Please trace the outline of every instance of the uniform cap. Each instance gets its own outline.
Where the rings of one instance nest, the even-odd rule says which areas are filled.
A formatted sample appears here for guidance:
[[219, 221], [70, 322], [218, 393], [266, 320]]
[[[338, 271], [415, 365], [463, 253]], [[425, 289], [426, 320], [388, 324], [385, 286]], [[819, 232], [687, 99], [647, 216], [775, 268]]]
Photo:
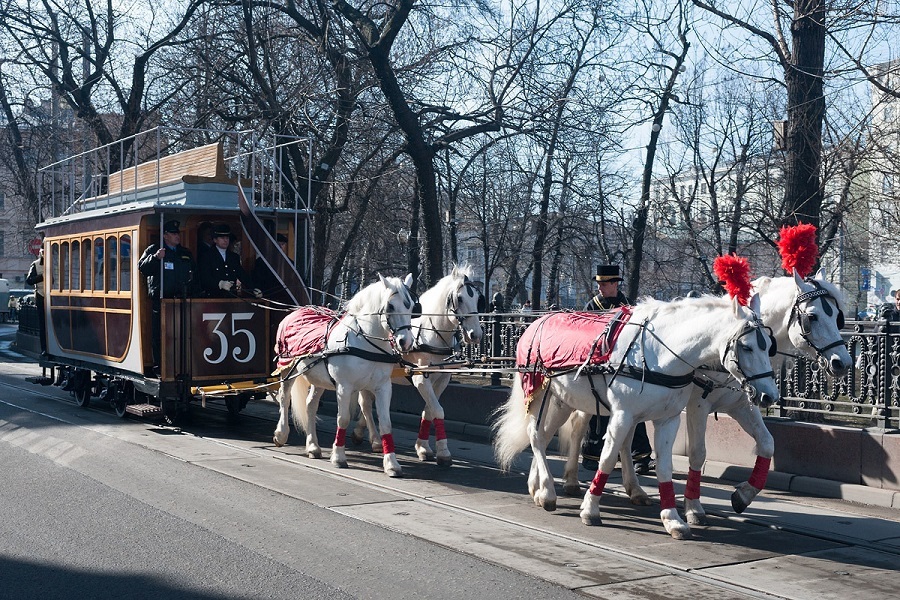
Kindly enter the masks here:
[[213, 228], [212, 235], [214, 237], [222, 237], [231, 236], [231, 231], [230, 227], [226, 224], [218, 224]]
[[164, 233], [180, 233], [180, 222], [177, 220], [170, 220], [165, 222], [163, 229]]

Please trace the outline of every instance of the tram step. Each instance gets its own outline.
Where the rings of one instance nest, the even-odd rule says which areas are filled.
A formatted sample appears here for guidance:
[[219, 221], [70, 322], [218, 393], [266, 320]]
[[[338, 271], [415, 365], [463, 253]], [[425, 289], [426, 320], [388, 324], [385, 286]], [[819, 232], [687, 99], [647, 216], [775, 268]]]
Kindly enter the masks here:
[[131, 404], [126, 406], [126, 412], [141, 417], [146, 417], [162, 415], [163, 413], [161, 407], [145, 403], [143, 404]]

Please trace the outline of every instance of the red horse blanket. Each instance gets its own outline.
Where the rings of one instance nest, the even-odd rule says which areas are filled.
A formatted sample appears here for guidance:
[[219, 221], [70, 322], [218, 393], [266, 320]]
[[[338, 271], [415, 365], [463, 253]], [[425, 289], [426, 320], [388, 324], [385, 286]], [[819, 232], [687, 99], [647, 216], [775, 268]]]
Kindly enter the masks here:
[[548, 373], [578, 367], [585, 364], [603, 364], [607, 362], [621, 330], [631, 317], [632, 312], [630, 306], [603, 312], [572, 312], [550, 313], [534, 321], [523, 333], [517, 345], [516, 366], [530, 369], [521, 373], [522, 382], [526, 399], [530, 401], [534, 390], [541, 387]]
[[277, 356], [279, 369], [293, 364], [294, 359], [315, 354], [323, 350], [329, 334], [332, 329], [331, 325], [339, 320], [341, 315], [327, 308], [311, 306], [306, 306], [298, 309], [289, 314], [279, 325], [277, 332], [275, 351]]

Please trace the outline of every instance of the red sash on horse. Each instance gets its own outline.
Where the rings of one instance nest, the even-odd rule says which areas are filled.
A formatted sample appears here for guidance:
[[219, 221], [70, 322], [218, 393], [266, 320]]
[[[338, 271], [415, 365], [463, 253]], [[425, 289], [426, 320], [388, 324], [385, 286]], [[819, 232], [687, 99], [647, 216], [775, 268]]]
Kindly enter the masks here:
[[315, 354], [324, 350], [328, 335], [331, 330], [331, 324], [336, 323], [340, 318], [339, 314], [327, 308], [312, 306], [304, 306], [290, 313], [279, 325], [277, 332], [275, 351], [277, 356], [279, 369], [291, 365], [295, 359]]
[[523, 333], [517, 346], [516, 366], [531, 369], [520, 374], [526, 399], [530, 400], [535, 389], [542, 386], [547, 373], [574, 368], [587, 364], [596, 365], [608, 362], [610, 354], [623, 327], [630, 319], [632, 312], [630, 307], [625, 306], [618, 309], [602, 312], [572, 312], [550, 313], [534, 321]]

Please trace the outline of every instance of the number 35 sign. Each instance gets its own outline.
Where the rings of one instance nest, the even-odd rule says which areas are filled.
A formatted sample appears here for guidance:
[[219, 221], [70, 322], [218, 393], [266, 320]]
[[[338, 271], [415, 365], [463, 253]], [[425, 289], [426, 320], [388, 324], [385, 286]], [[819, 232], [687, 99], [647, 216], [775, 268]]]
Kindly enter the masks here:
[[191, 370], [194, 379], [217, 379], [234, 381], [243, 378], [255, 378], [268, 376], [270, 364], [268, 357], [270, 351], [267, 333], [268, 327], [268, 312], [238, 300], [223, 299], [219, 300], [205, 300], [191, 303], [191, 314], [189, 330], [185, 332], [188, 342], [187, 348], [191, 358]]

